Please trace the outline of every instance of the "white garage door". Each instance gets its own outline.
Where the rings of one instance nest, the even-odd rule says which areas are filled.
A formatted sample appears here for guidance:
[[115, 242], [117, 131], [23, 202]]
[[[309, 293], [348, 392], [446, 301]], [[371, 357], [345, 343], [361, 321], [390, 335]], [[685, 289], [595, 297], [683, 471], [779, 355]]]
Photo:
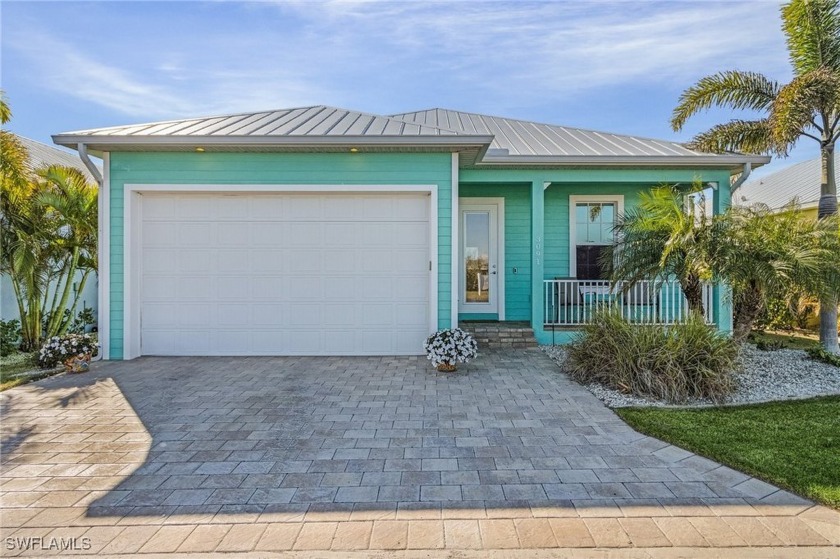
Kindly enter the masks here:
[[422, 353], [422, 343], [429, 331], [429, 196], [420, 194], [333, 194], [311, 195], [291, 194], [239, 195], [146, 193], [142, 197], [142, 236], [140, 344], [143, 355], [381, 355]]

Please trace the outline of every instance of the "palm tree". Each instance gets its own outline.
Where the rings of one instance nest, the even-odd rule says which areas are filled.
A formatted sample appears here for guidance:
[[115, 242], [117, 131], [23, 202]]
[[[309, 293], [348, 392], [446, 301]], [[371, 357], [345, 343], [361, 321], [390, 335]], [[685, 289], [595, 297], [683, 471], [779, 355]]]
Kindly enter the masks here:
[[737, 341], [743, 341], [750, 332], [756, 319], [764, 309], [767, 298], [772, 295], [782, 297], [789, 293], [796, 292], [818, 297], [840, 291], [840, 240], [837, 215], [822, 219], [804, 218], [798, 212], [799, 206], [792, 202], [781, 212], [774, 212], [764, 205], [731, 208], [723, 215], [716, 218], [711, 233], [710, 257], [715, 276], [723, 279], [733, 286], [735, 309], [733, 336]]
[[[43, 337], [64, 334], [74, 318], [80, 295], [89, 276], [96, 271], [97, 215], [97, 190], [79, 170], [56, 166], [32, 172], [27, 151], [14, 134], [2, 129], [2, 156], [0, 160], [0, 237], [0, 273], [8, 274], [17, 301], [21, 325], [22, 349], [29, 351], [39, 348]], [[0, 116], [5, 124], [11, 116], [9, 106], [4, 97], [0, 97]], [[73, 284], [78, 280], [79, 284], [72, 301]], [[77, 279], [77, 271], [82, 271], [81, 279]]]
[[[53, 228], [52, 241], [56, 249], [51, 268], [55, 272], [50, 282], [55, 284], [55, 292], [48, 312], [45, 337], [64, 334], [72, 321], [81, 295], [90, 274], [96, 272], [97, 238], [97, 188], [89, 182], [83, 173], [76, 169], [55, 165], [38, 171], [39, 185], [36, 203], [45, 213]], [[68, 307], [78, 271], [82, 272], [72, 304]], [[45, 311], [47, 306], [42, 304]]]
[[[612, 279], [624, 281], [628, 289], [636, 283], [657, 277], [662, 278], [676, 277], [688, 302], [689, 309], [702, 316], [704, 312], [702, 293], [702, 282], [711, 278], [708, 253], [710, 229], [706, 213], [693, 204], [686, 204], [686, 198], [675, 186], [661, 186], [641, 194], [639, 203], [618, 217], [614, 229], [616, 241], [604, 254], [600, 263], [604, 269], [612, 268]], [[695, 191], [702, 186], [695, 185]]]
[[[834, 148], [840, 134], [840, 15], [839, 0], [793, 0], [781, 8], [782, 21], [794, 77], [788, 84], [781, 84], [758, 73], [741, 71], [726, 71], [703, 78], [683, 92], [673, 113], [671, 123], [675, 131], [680, 131], [690, 117], [713, 106], [757, 112], [759, 117], [753, 120], [736, 119], [717, 125], [697, 135], [690, 143], [694, 149], [712, 152], [740, 151], [786, 155], [800, 138], [812, 139], [819, 144], [822, 162], [821, 195], [818, 212], [820, 219], [837, 213], [837, 191], [834, 172]], [[839, 353], [837, 330], [837, 293], [822, 296], [820, 315], [820, 341], [828, 351]]]

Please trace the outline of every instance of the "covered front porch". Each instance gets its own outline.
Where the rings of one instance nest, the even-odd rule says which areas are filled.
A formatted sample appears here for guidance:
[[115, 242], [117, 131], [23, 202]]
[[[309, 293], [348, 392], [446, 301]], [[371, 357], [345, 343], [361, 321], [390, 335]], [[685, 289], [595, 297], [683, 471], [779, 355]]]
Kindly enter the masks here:
[[[524, 321], [530, 324], [540, 344], [563, 343], [591, 319], [598, 306], [616, 309], [631, 322], [642, 324], [672, 324], [688, 315], [688, 304], [677, 281], [653, 279], [630, 286], [609, 281], [596, 264], [600, 248], [612, 243], [612, 227], [617, 217], [638, 203], [640, 194], [663, 184], [676, 184], [687, 193], [698, 180], [705, 185], [711, 211], [717, 215], [728, 207], [730, 195], [730, 169], [477, 169], [461, 169], [457, 189], [458, 206], [453, 221], [453, 243], [458, 295], [457, 321]], [[731, 307], [723, 285], [703, 285], [704, 321], [723, 331], [731, 331]]]

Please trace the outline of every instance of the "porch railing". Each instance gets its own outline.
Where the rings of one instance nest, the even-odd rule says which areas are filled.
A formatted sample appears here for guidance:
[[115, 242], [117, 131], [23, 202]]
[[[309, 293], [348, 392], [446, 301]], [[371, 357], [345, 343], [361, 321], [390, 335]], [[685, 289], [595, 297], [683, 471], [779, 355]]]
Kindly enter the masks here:
[[[544, 322], [546, 326], [574, 326], [590, 323], [597, 308], [615, 309], [630, 322], [642, 324], [672, 324], [687, 318], [689, 311], [688, 302], [678, 282], [674, 280], [648, 280], [629, 285], [625, 282], [612, 282], [605, 280], [552, 279], [544, 281]], [[702, 286], [702, 295], [705, 323], [710, 324], [714, 323], [713, 302], [713, 285], [705, 282]]]

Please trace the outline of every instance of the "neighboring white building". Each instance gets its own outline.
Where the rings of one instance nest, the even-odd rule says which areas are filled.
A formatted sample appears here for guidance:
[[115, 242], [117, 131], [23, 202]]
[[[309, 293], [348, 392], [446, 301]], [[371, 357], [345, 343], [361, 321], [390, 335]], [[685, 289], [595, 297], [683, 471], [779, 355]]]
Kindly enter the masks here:
[[[23, 137], [17, 136], [29, 153], [29, 163], [32, 170], [52, 165], [60, 165], [75, 168], [82, 172], [92, 184], [97, 182], [76, 154]], [[20, 314], [10, 279], [4, 275], [0, 279], [0, 319], [7, 320], [19, 319]], [[77, 309], [79, 311], [86, 307], [93, 308], [95, 317], [98, 306], [98, 282], [95, 274], [88, 278]], [[79, 273], [78, 280], [82, 279]]]
[[[793, 198], [797, 198], [802, 210], [811, 210], [816, 211], [820, 197], [821, 161], [818, 157], [788, 167], [762, 177], [746, 181], [742, 186], [733, 192], [732, 198], [733, 204], [746, 206], [758, 203], [763, 203], [773, 209], [779, 209], [789, 203]], [[840, 183], [840, 152], [835, 151], [835, 179]]]

